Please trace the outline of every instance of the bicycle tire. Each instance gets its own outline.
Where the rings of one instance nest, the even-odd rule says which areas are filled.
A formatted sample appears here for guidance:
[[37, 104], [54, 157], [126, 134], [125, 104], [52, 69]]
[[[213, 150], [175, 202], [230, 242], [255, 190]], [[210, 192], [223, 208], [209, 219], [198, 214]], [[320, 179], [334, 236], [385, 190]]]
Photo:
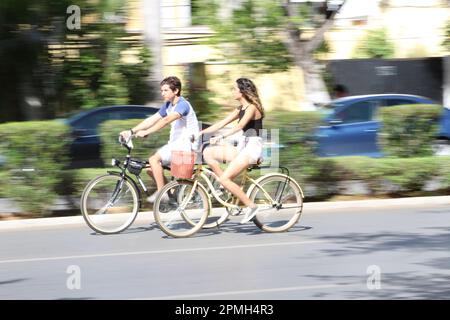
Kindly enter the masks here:
[[[217, 216], [213, 216], [213, 210], [218, 208], [214, 208], [213, 205], [214, 196], [212, 195], [212, 191], [208, 188], [209, 193], [208, 193], [211, 200], [211, 208], [210, 213], [207, 218], [202, 228], [205, 229], [209, 229], [218, 227], [225, 222], [229, 220], [229, 216], [233, 214], [233, 210], [227, 207], [225, 207], [225, 211], [221, 214]], [[237, 205], [239, 201], [236, 197], [231, 194], [228, 190], [225, 190], [225, 193], [226, 199], [221, 198], [223, 201]], [[218, 204], [222, 207], [222, 205], [216, 200]]]
[[[200, 183], [196, 187], [193, 191], [194, 182], [190, 180], [175, 180], [165, 185], [159, 192], [154, 204], [153, 211], [155, 220], [163, 232], [172, 237], [177, 238], [189, 237], [199, 231], [204, 224], [209, 214], [211, 206], [209, 197], [206, 190]], [[185, 196], [180, 199], [179, 195], [180, 189], [187, 190]], [[168, 200], [163, 200], [166, 196]], [[186, 199], [187, 195], [191, 198]]]
[[283, 232], [288, 230], [298, 222], [301, 216], [303, 205], [303, 193], [300, 186], [292, 178], [282, 174], [271, 174], [258, 180], [258, 184], [273, 198], [280, 196], [281, 200], [278, 205], [270, 204], [267, 198], [261, 190], [256, 185], [250, 194], [250, 199], [261, 208], [253, 220], [256, 226], [265, 231], [270, 233]]
[[[80, 200], [80, 210], [85, 221], [90, 228], [100, 234], [114, 234], [119, 233], [127, 229], [135, 220], [139, 211], [139, 192], [127, 176], [123, 178], [119, 175], [110, 173], [96, 177], [86, 185]], [[119, 188], [119, 183], [123, 179], [123, 183], [121, 188]], [[127, 196], [128, 192], [130, 196]]]

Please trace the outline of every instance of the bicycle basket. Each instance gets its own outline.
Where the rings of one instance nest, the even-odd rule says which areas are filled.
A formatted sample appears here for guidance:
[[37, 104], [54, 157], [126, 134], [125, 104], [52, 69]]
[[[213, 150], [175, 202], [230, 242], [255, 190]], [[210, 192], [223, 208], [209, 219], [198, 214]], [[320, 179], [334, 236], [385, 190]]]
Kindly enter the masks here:
[[190, 179], [192, 176], [195, 163], [196, 154], [192, 151], [172, 151], [171, 156], [171, 175], [176, 178], [185, 179]]
[[128, 166], [128, 170], [131, 174], [138, 175], [140, 174], [142, 170], [145, 166], [145, 164], [138, 160], [130, 159]]

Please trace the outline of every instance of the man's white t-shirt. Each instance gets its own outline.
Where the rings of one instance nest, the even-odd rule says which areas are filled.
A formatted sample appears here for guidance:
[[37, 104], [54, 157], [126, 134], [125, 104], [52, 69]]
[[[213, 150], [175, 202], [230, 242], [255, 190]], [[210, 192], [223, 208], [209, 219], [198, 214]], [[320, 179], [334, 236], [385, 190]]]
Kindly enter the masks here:
[[180, 113], [181, 117], [171, 123], [170, 137], [168, 143], [172, 146], [172, 150], [188, 151], [197, 149], [197, 143], [191, 143], [190, 138], [192, 134], [198, 134], [199, 130], [199, 124], [194, 110], [189, 102], [184, 97], [180, 97], [177, 103], [173, 105], [169, 102], [165, 103], [159, 110], [159, 114], [164, 117], [174, 112]]

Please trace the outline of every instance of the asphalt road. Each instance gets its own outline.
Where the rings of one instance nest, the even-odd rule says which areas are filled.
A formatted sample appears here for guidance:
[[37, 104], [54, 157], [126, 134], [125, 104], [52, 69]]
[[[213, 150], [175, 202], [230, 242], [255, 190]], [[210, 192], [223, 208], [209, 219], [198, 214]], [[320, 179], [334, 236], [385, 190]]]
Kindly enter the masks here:
[[0, 228], [0, 299], [222, 299], [227, 300], [276, 299], [450, 299], [450, 205], [440, 204], [434, 205], [385, 206], [366, 208], [323, 210], [318, 209], [306, 210], [298, 224], [288, 232], [279, 234], [262, 233], [254, 224], [239, 225], [240, 217], [235, 217], [218, 230], [203, 231], [190, 238], [174, 239], [166, 237], [150, 220], [149, 213], [140, 213], [140, 219], [131, 228], [122, 234], [105, 236], [95, 234], [77, 217], [69, 224], [46, 226], [34, 225], [18, 228]]

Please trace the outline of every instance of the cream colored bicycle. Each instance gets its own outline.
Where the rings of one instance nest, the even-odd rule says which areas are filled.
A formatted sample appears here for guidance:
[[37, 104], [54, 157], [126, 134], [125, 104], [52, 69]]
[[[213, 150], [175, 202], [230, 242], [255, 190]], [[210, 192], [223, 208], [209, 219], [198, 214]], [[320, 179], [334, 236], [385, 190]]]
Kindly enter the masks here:
[[[166, 184], [159, 193], [154, 204], [154, 214], [156, 222], [167, 235], [174, 237], [188, 237], [203, 228], [218, 227], [228, 219], [230, 215], [239, 215], [242, 209], [237, 198], [227, 191], [218, 189], [217, 177], [212, 171], [202, 164], [197, 164], [191, 179], [177, 179]], [[280, 167], [281, 172], [274, 172], [266, 174], [256, 179], [250, 178], [249, 171], [262, 168], [258, 164], [248, 168], [242, 175], [240, 185], [242, 189], [249, 185], [246, 194], [260, 209], [252, 221], [261, 229], [267, 232], [280, 232], [287, 231], [299, 221], [302, 212], [304, 195], [300, 185], [290, 176], [287, 168]]]

